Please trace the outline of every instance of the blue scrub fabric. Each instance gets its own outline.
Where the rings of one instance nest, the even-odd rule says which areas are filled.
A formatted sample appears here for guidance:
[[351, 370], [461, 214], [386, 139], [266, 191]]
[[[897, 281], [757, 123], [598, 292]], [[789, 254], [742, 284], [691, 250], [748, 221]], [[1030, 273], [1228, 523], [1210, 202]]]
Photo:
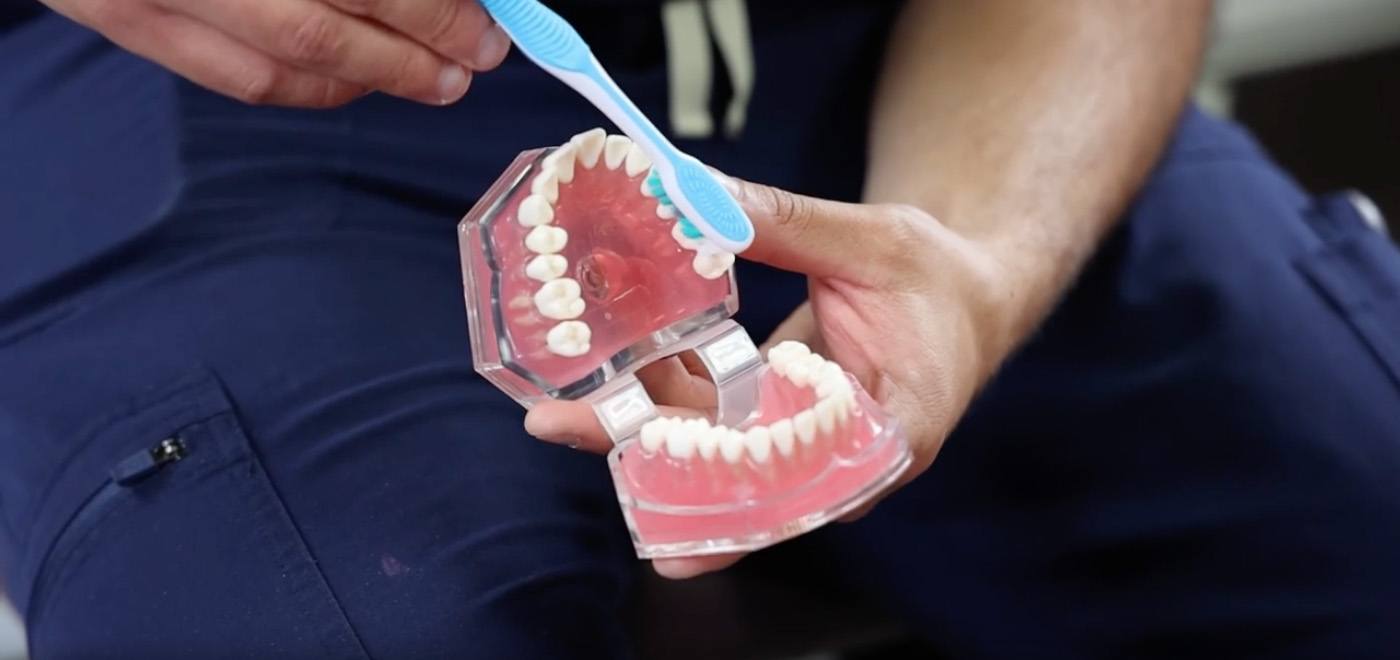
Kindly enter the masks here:
[[[0, 70], [0, 578], [25, 617], [34, 657], [423, 657], [553, 659], [627, 656], [619, 612], [635, 565], [602, 460], [526, 438], [519, 408], [471, 371], [454, 224], [515, 154], [602, 123], [590, 108], [516, 55], [453, 108], [428, 108], [376, 96], [324, 113], [243, 106], [185, 83], [61, 18], [43, 13], [0, 30]], [[1400, 647], [1400, 257], [1342, 198], [1303, 194], [1239, 129], [1188, 110], [1171, 147], [1120, 225], [1049, 321], [982, 395], [930, 472], [857, 524], [833, 526], [792, 545], [825, 576], [883, 599], [952, 657], [1380, 657]], [[859, 198], [868, 98], [893, 4], [832, 1], [795, 14], [770, 2], [752, 5], [759, 82], [741, 139], [689, 141], [682, 146], [732, 174], [835, 199]], [[743, 263], [741, 322], [761, 337], [805, 296], [801, 278]], [[663, 62], [619, 49], [608, 63], [649, 114], [667, 116]], [[181, 443], [184, 459], [143, 471], [132, 466], [168, 438]], [[660, 30], [641, 20], [638, 36]]]

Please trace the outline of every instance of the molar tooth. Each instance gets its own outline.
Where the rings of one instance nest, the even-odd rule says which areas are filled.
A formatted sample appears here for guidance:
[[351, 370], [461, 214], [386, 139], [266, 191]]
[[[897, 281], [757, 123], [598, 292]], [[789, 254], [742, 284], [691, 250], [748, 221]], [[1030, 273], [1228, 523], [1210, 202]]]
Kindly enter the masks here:
[[693, 457], [696, 451], [696, 427], [685, 422], [669, 425], [665, 435], [665, 444], [668, 454], [674, 458], [681, 460], [687, 460]]
[[751, 457], [758, 463], [765, 463], [769, 460], [772, 450], [771, 434], [768, 427], [762, 426], [756, 426], [747, 430], [745, 434], [745, 445]]
[[720, 442], [720, 453], [726, 462], [732, 464], [736, 464], [742, 459], [745, 443], [745, 434], [731, 429], [726, 431]]
[[550, 153], [543, 161], [542, 166], [547, 169], [554, 169], [559, 183], [566, 184], [573, 181], [575, 172], [575, 165], [577, 158], [577, 147], [571, 143], [567, 143]]
[[578, 321], [566, 321], [557, 325], [548, 332], [546, 337], [548, 349], [553, 353], [565, 357], [579, 357], [588, 353], [591, 349], [591, 328], [585, 323]]
[[733, 254], [725, 252], [702, 252], [697, 253], [692, 263], [693, 270], [704, 279], [714, 280], [724, 276], [734, 264], [735, 258]]
[[566, 247], [568, 240], [568, 234], [566, 230], [560, 227], [549, 225], [540, 225], [531, 230], [526, 236], [525, 245], [530, 251], [540, 254], [551, 254], [558, 253]]
[[835, 428], [836, 418], [836, 402], [831, 398], [819, 400], [814, 407], [817, 426], [821, 433], [825, 434], [829, 434], [833, 432]]
[[556, 254], [542, 254], [534, 257], [527, 263], [526, 271], [527, 277], [543, 282], [547, 282], [562, 277], [568, 269], [568, 262], [563, 256]]
[[604, 148], [607, 137], [606, 131], [601, 128], [596, 128], [577, 135], [571, 139], [571, 143], [577, 148], [577, 161], [587, 169], [593, 169], [597, 164]]
[[536, 227], [551, 223], [554, 218], [554, 210], [548, 199], [542, 194], [531, 194], [520, 203], [517, 214], [517, 219], [522, 226], [529, 227]]
[[664, 446], [667, 432], [671, 424], [671, 419], [663, 417], [659, 417], [649, 421], [642, 426], [639, 439], [644, 452], [654, 454]]
[[794, 430], [799, 441], [804, 445], [810, 445], [815, 441], [816, 433], [816, 417], [812, 408], [801, 412], [793, 417], [793, 422]]
[[790, 419], [782, 419], [772, 424], [769, 428], [773, 446], [782, 457], [790, 457], [793, 455], [795, 438], [793, 421]]
[[658, 217], [664, 220], [675, 220], [677, 216], [676, 208], [670, 205], [662, 203], [657, 205], [656, 213]]
[[649, 170], [652, 165], [652, 161], [640, 145], [633, 144], [627, 153], [625, 161], [626, 172], [629, 177], [634, 177]]
[[559, 186], [559, 173], [555, 167], [544, 166], [531, 182], [531, 193], [542, 196], [552, 205], [558, 201]]
[[574, 319], [582, 314], [586, 306], [581, 297], [581, 286], [577, 281], [570, 278], [558, 278], [545, 283], [535, 294], [534, 299], [537, 310], [544, 316], [556, 320], [565, 320]]
[[697, 447], [699, 455], [706, 460], [712, 460], [716, 454], [723, 440], [729, 429], [723, 426], [714, 426], [705, 429], [699, 436], [697, 440]]
[[611, 135], [606, 138], [603, 152], [605, 166], [610, 170], [615, 170], [622, 166], [633, 144], [628, 137], [621, 135]]

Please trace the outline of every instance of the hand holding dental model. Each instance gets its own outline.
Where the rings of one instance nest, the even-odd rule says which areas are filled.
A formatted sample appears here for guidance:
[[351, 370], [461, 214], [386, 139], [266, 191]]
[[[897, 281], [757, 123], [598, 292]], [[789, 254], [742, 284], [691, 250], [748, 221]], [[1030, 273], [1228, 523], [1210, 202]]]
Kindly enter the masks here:
[[527, 428], [540, 437], [608, 452], [613, 479], [639, 557], [662, 560], [682, 559], [708, 568], [729, 561], [726, 556], [762, 548], [860, 510], [903, 477], [926, 468], [984, 374], [985, 342], [1000, 335], [984, 328], [993, 263], [925, 214], [905, 206], [840, 204], [795, 196], [778, 190], [725, 179], [731, 192], [757, 221], [758, 239], [746, 256], [812, 276], [813, 328], [797, 338], [828, 350], [824, 358], [799, 341], [786, 341], [767, 350], [767, 363], [742, 328], [728, 319], [739, 305], [730, 254], [704, 237], [690, 237], [646, 156], [630, 139], [595, 128], [558, 147], [522, 152], [460, 225], [461, 253], [474, 359], [478, 372], [529, 409]]

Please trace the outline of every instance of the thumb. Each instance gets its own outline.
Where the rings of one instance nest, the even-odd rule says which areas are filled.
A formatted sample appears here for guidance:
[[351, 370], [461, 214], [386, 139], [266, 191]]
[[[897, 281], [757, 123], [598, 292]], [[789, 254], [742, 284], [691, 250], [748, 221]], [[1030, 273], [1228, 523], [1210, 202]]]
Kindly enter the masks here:
[[858, 271], [868, 268], [875, 249], [885, 238], [881, 232], [882, 215], [872, 211], [877, 207], [839, 202], [804, 196], [780, 189], [721, 175], [721, 179], [754, 223], [755, 235], [752, 246], [741, 254], [743, 258], [787, 270], [814, 276], [860, 279]]

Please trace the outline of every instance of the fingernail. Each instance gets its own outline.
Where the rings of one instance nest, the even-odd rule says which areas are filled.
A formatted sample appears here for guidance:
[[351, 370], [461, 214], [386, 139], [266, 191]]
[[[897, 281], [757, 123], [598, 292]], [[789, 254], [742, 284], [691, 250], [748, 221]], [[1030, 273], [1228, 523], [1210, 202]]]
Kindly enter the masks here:
[[507, 34], [498, 26], [493, 26], [482, 35], [478, 42], [475, 54], [473, 58], [473, 67], [478, 70], [486, 70], [497, 67], [504, 59], [510, 47], [510, 40]]
[[469, 84], [469, 77], [465, 69], [458, 65], [450, 64], [442, 69], [438, 81], [438, 92], [441, 105], [447, 105], [460, 99], [465, 93]]

